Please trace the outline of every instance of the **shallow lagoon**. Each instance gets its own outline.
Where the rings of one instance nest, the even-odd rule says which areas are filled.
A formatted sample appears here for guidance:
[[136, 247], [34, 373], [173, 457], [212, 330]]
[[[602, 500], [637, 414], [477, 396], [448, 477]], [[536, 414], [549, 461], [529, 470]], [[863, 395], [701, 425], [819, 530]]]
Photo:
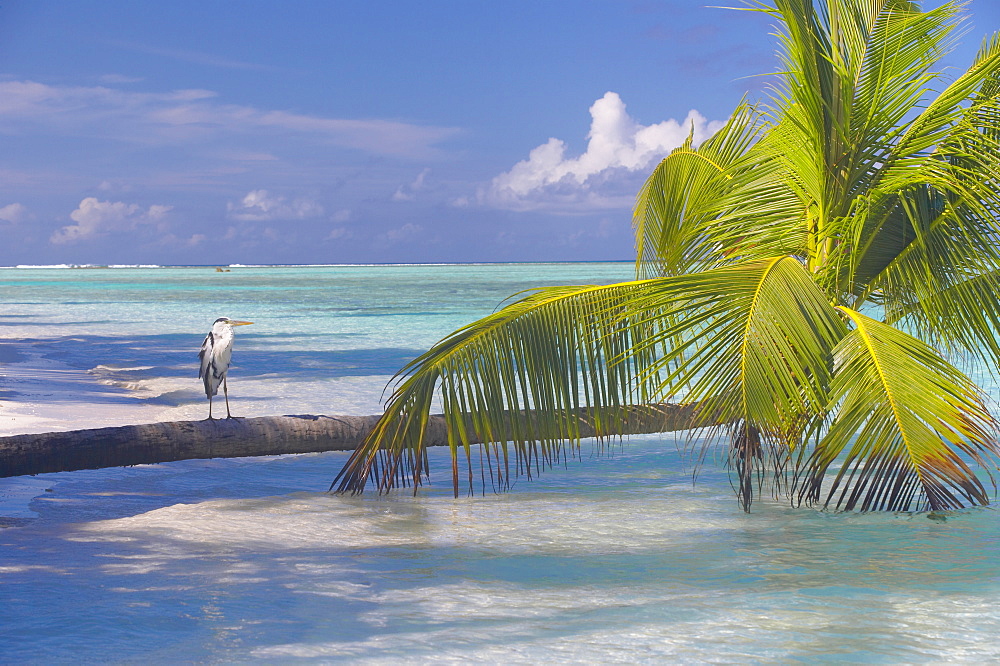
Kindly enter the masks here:
[[[0, 515], [10, 527], [0, 530], [0, 651], [8, 662], [207, 662], [680, 661], [983, 662], [1000, 656], [999, 562], [1000, 518], [992, 507], [948, 516], [830, 514], [762, 500], [749, 516], [740, 512], [724, 471], [710, 466], [692, 487], [691, 470], [671, 436], [642, 436], [598, 458], [585, 443], [583, 459], [517, 484], [512, 493], [452, 499], [443, 449], [432, 452], [435, 486], [419, 495], [336, 497], [323, 493], [348, 454], [334, 453], [252, 459], [195, 461], [0, 480]], [[30, 289], [21, 289], [25, 274], [0, 271], [0, 281], [8, 280], [0, 334], [16, 333], [4, 346], [20, 352], [12, 364], [0, 366], [0, 417], [11, 415], [39, 428], [63, 427], [81, 413], [96, 419], [201, 418], [205, 407], [191, 371], [203, 328], [218, 313], [258, 320], [238, 337], [231, 389], [239, 413], [371, 413], [387, 377], [403, 360], [521, 285], [578, 281], [596, 273], [604, 281], [628, 277], [627, 264], [530, 267], [407, 267], [406, 280], [384, 268], [235, 269], [231, 302], [207, 301], [203, 313], [189, 312], [184, 299], [217, 276], [191, 269], [38, 272]], [[337, 271], [354, 276], [359, 294], [352, 313], [319, 288]], [[29, 379], [32, 368], [44, 367], [69, 386], [50, 386], [47, 404], [43, 381]], [[462, 276], [483, 287], [457, 300], [446, 292]], [[151, 329], [134, 321], [133, 312], [162, 313], [163, 327]], [[320, 312], [286, 317], [310, 299]], [[272, 366], [285, 350], [294, 356], [286, 371]]]
[[[761, 502], [749, 516], [738, 511], [723, 473], [707, 472], [696, 487], [670, 441], [643, 436], [612, 456], [573, 462], [509, 493], [454, 500], [447, 490], [387, 498], [331, 496], [318, 491], [345, 460], [344, 453], [193, 462], [38, 476], [49, 488], [29, 505], [39, 517], [22, 527], [0, 531], [1, 619], [4, 661], [295, 661], [651, 661], [984, 661], [997, 656], [1000, 518], [993, 509], [970, 511], [938, 521], [923, 515], [834, 515]], [[434, 451], [440, 469], [447, 469], [442, 450]]]

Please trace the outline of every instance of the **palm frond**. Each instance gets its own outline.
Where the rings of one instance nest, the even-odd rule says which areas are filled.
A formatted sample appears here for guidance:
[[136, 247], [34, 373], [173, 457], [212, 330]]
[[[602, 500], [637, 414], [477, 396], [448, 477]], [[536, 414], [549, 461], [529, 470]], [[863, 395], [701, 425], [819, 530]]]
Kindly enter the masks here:
[[[903, 319], [935, 343], [977, 354], [997, 347], [993, 338], [984, 336], [989, 327], [983, 325], [983, 317], [1000, 317], [995, 296], [966, 287], [991, 283], [991, 278], [979, 278], [995, 273], [1000, 266], [1000, 227], [997, 221], [1000, 210], [1000, 145], [969, 121], [958, 127], [947, 144], [938, 148], [943, 155], [928, 157], [926, 168], [910, 167], [910, 183], [900, 183], [900, 189], [889, 197], [882, 197], [882, 206], [889, 209], [878, 229], [867, 228], [868, 239], [858, 239], [855, 252], [848, 251], [855, 303], [871, 300], [884, 305], [889, 322]], [[982, 105], [968, 109], [967, 118], [981, 114]], [[858, 223], [859, 231], [878, 215], [870, 215], [867, 222]], [[951, 293], [953, 301], [939, 297]], [[1000, 124], [991, 131], [1000, 132]], [[994, 362], [997, 354], [990, 350]]]
[[700, 405], [693, 427], [714, 427], [729, 440], [729, 461], [737, 476], [737, 495], [746, 510], [754, 499], [754, 484], [780, 486], [789, 453], [797, 447], [803, 431], [823, 416], [826, 407], [832, 349], [846, 331], [835, 310], [800, 263], [792, 257], [777, 257], [649, 283], [635, 295], [635, 310], [647, 313], [672, 312], [673, 322], [636, 343], [630, 353], [648, 355], [661, 348], [661, 358], [649, 368], [662, 376], [659, 395], [664, 399]]
[[[977, 93], [986, 86], [995, 85], [1000, 67], [1000, 43], [990, 43], [981, 50], [972, 66], [934, 98], [912, 122], [908, 124], [905, 131], [899, 139], [898, 150], [899, 154], [915, 154], [928, 150], [933, 150], [936, 146], [946, 143], [952, 128], [967, 113], [969, 100], [977, 97]], [[979, 96], [979, 103], [990, 103], [990, 99]]]
[[[818, 273], [818, 282], [831, 294], [858, 293], [911, 241], [913, 231], [900, 203], [920, 187], [932, 187], [952, 198], [956, 182], [962, 198], [979, 200], [984, 189], [958, 172], [989, 178], [996, 158], [977, 159], [964, 168], [943, 157], [955, 152], [982, 158], [986, 142], [973, 140], [965, 99], [993, 79], [998, 64], [989, 48], [985, 48], [971, 69], [934, 98], [931, 86], [941, 77], [930, 69], [951, 49], [961, 7], [953, 2], [922, 12], [915, 3], [892, 0], [857, 2], [853, 0], [784, 0], [775, 3], [774, 13], [783, 20], [780, 55], [785, 68], [773, 111], [776, 154], [801, 200], [810, 241], [807, 254], [810, 268]], [[942, 148], [947, 140], [957, 147], [949, 151]]]
[[848, 192], [859, 186], [863, 188], [869, 180], [868, 171], [872, 166], [884, 161], [888, 150], [908, 118], [931, 91], [931, 86], [940, 76], [930, 68], [952, 48], [959, 7], [950, 3], [925, 12], [908, 2], [863, 3], [857, 11], [863, 11], [873, 5], [879, 5], [867, 23], [861, 55], [857, 61], [854, 87], [851, 105], [851, 154], [847, 161], [851, 167], [845, 185]]
[[[646, 371], [658, 352], [655, 346], [623, 359], [624, 352], [646, 337], [655, 326], [656, 317], [644, 316], [640, 322], [624, 308], [635, 292], [645, 287], [643, 281], [606, 286], [555, 287], [541, 290], [453, 333], [401, 370], [401, 380], [373, 432], [356, 451], [335, 481], [338, 491], [361, 492], [371, 478], [381, 492], [412, 483], [417, 487], [427, 474], [424, 444], [429, 414], [437, 394], [441, 398], [453, 460], [452, 481], [456, 495], [459, 489], [458, 458], [463, 453], [469, 463], [472, 441], [486, 442], [483, 451], [494, 481], [503, 490], [518, 473], [530, 475], [564, 456], [580, 442], [579, 419], [588, 421], [600, 437], [619, 435], [637, 405], [648, 403], [659, 381], [656, 373]], [[468, 483], [472, 491], [472, 470], [470, 462]]]
[[[361, 492], [371, 477], [380, 491], [419, 482], [426, 471], [423, 443], [435, 394], [441, 394], [453, 462], [452, 482], [458, 492], [458, 458], [471, 459], [471, 441], [484, 441], [484, 458], [497, 488], [505, 488], [518, 473], [529, 475], [576, 451], [581, 415], [605, 436], [619, 435], [633, 410], [671, 400], [698, 405], [690, 427], [729, 424], [732, 438], [754, 446], [761, 441], [782, 450], [794, 445], [796, 434], [826, 403], [830, 351], [844, 330], [835, 312], [797, 261], [786, 257], [737, 265], [689, 275], [600, 287], [549, 288], [532, 295], [451, 335], [404, 369], [406, 374], [369, 439], [356, 451], [336, 481], [339, 491]], [[762, 455], [733, 449], [741, 499], [747, 507], [754, 497], [746, 479], [761, 472]]]
[[886, 304], [886, 324], [900, 324], [915, 332], [923, 339], [933, 342], [934, 346], [960, 358], [977, 359], [983, 366], [991, 371], [1000, 366], [1000, 268], [973, 275], [963, 280], [958, 280], [932, 293], [925, 283], [920, 290], [906, 289], [913, 299], [907, 302], [897, 296]]
[[846, 330], [828, 300], [799, 262], [792, 257], [776, 257], [663, 280], [649, 281], [633, 296], [633, 307], [648, 317], [670, 312], [675, 316], [672, 325], [655, 330], [632, 348], [632, 353], [653, 353], [656, 347], [668, 347], [651, 369], [661, 373], [658, 393], [665, 399], [706, 404], [705, 417], [716, 421], [698, 424], [707, 425], [747, 418], [771, 433], [782, 431], [806, 412], [821, 412], [826, 403], [824, 388], [829, 378], [829, 353]]
[[[1000, 450], [995, 437], [996, 424], [985, 407], [976, 385], [929, 346], [899, 330], [844, 307], [839, 307], [855, 327], [834, 350], [834, 376], [831, 387], [831, 403], [835, 416], [798, 478], [798, 497], [804, 501], [824, 501], [824, 505], [849, 510], [943, 510], [988, 503], [989, 493], [970, 465], [994, 466]], [[850, 447], [829, 489], [822, 489], [822, 479], [846, 448]]]
[[747, 163], [747, 154], [760, 133], [759, 114], [750, 106], [742, 103], [723, 128], [695, 148], [691, 137], [658, 164], [637, 195], [633, 218], [637, 249], [637, 276], [649, 278], [683, 274], [694, 268], [710, 268], [724, 262], [731, 248], [717, 228], [710, 227], [721, 212], [720, 199], [742, 182], [736, 178]]

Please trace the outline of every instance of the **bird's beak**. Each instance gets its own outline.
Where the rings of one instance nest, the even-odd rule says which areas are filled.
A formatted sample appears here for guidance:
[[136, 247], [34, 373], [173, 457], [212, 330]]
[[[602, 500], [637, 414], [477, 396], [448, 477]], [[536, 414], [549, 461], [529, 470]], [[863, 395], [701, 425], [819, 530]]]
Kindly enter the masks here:
[[246, 325], [250, 325], [254, 323], [252, 322], [246, 321], [242, 321], [230, 320], [230, 324], [234, 326]]

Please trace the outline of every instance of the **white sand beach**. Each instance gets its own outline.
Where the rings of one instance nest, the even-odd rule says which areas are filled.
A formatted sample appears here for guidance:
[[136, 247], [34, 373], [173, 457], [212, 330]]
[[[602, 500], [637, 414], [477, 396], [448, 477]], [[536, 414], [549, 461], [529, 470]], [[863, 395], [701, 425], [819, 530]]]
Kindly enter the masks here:
[[[142, 387], [126, 388], [102, 379], [96, 373], [76, 369], [27, 350], [12, 354], [10, 349], [16, 349], [16, 341], [4, 340], [0, 344], [6, 358], [17, 358], [14, 362], [0, 360], [0, 436], [104, 427], [158, 421], [171, 409], [143, 403], [139, 398], [146, 392]], [[81, 400], [81, 395], [87, 395], [87, 400]]]
[[[81, 369], [79, 361], [81, 342], [56, 338], [49, 340], [0, 338], [0, 436], [94, 428], [166, 421], [200, 420], [208, 415], [208, 403], [197, 375], [197, 349], [181, 350], [180, 356], [189, 358], [188, 363], [163, 372], [163, 368], [137, 363], [114, 364], [114, 357], [94, 357], [92, 367]], [[383, 390], [391, 375], [301, 379], [283, 376], [278, 372], [262, 373], [239, 369], [240, 352], [250, 355], [255, 345], [241, 339], [230, 378], [230, 402], [234, 416], [253, 416], [312, 413], [365, 415], [379, 413]], [[73, 346], [74, 365], [51, 357], [54, 353]], [[215, 400], [224, 411], [224, 398], [221, 390]], [[195, 333], [190, 340], [200, 340]]]

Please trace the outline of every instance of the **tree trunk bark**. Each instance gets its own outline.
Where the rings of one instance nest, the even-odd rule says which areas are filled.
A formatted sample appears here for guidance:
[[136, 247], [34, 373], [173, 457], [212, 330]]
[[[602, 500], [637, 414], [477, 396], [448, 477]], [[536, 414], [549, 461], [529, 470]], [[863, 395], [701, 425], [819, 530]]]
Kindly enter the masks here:
[[[0, 437], [0, 478], [13, 476], [196, 459], [275, 455], [343, 450], [352, 450], [364, 440], [381, 416], [344, 416], [296, 415], [249, 418], [170, 422]], [[622, 427], [622, 434], [639, 434], [682, 430], [690, 427], [693, 409], [688, 406], [665, 404], [654, 407], [634, 408]], [[446, 427], [442, 415], [431, 415], [428, 427], [428, 445], [447, 445]], [[580, 416], [581, 437], [595, 436], [594, 428]]]

